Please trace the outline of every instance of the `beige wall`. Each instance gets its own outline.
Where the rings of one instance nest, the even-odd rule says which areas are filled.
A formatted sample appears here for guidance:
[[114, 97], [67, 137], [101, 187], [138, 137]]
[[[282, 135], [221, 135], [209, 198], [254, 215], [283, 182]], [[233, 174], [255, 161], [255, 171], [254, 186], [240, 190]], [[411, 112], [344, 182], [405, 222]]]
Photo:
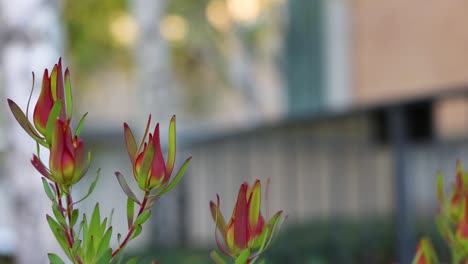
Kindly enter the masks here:
[[352, 31], [353, 42], [352, 57], [353, 94], [355, 103], [364, 104], [410, 96], [425, 94], [436, 89], [445, 88], [461, 84], [468, 84], [468, 17], [465, 13], [468, 9], [468, 1], [456, 0], [445, 1], [435, 0], [397, 0], [387, 1], [365, 0], [354, 0], [351, 9], [353, 22]]

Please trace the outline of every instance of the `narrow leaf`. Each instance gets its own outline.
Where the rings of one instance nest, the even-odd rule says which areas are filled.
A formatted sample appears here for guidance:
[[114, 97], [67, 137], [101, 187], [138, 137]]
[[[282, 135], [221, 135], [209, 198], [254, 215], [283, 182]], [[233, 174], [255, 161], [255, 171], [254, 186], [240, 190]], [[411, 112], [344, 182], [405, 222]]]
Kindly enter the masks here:
[[131, 160], [132, 164], [134, 164], [137, 157], [137, 148], [135, 139], [133, 134], [130, 128], [127, 123], [124, 123], [124, 135], [127, 151]]
[[142, 226], [140, 225], [135, 225], [135, 228], [133, 233], [131, 237], [131, 239], [133, 239], [137, 237], [142, 231]]
[[96, 257], [97, 255], [98, 259], [102, 257], [110, 248], [109, 246], [111, 237], [112, 235], [112, 227], [109, 227], [105, 233], [101, 241], [97, 250]]
[[216, 250], [210, 250], [210, 253], [209, 254], [212, 260], [217, 264], [226, 264], [226, 262], [224, 260]]
[[65, 264], [65, 263], [58, 255], [51, 253], [49, 253], [48, 256], [49, 260], [51, 263], [52, 264]]
[[237, 258], [236, 257], [235, 264], [246, 264], [248, 259], [250, 255], [250, 249], [247, 249], [243, 250]]
[[135, 225], [141, 225], [147, 221], [151, 214], [151, 212], [152, 211], [148, 210], [146, 211], [145, 211], [140, 215], [136, 218], [135, 223]]
[[176, 151], [176, 118], [174, 114], [171, 119], [169, 129], [168, 151], [167, 157], [166, 170], [166, 175], [171, 175], [172, 171], [174, 167]]
[[34, 89], [35, 79], [35, 75], [33, 71], [32, 74], [32, 85], [30, 93], [27, 104], [26, 111], [26, 119], [29, 120], [29, 109], [30, 103]]
[[71, 226], [74, 227], [77, 222], [79, 215], [79, 211], [78, 209], [74, 209], [72, 212], [72, 217]]
[[49, 144], [51, 141], [54, 125], [61, 112], [62, 107], [62, 103], [61, 100], [59, 100], [55, 102], [49, 114], [48, 120], [46, 126], [46, 140]]
[[72, 259], [72, 257], [69, 250], [69, 246], [66, 240], [66, 235], [64, 230], [53, 218], [48, 215], [46, 215], [47, 221], [49, 225], [51, 230], [60, 246], [69, 258]]
[[189, 165], [192, 158], [193, 157], [189, 157], [183, 164], [179, 170], [175, 177], [169, 185], [165, 188], [164, 188], [155, 195], [160, 196], [168, 192], [174, 188], [180, 181], [183, 177]]
[[81, 132], [83, 126], [85, 122], [86, 118], [88, 114], [89, 113], [85, 113], [80, 120], [75, 131], [75, 136], [79, 136]]
[[60, 211], [57, 203], [54, 203], [52, 207], [52, 211], [53, 211], [55, 217], [60, 225], [65, 229], [67, 226], [66, 221], [64, 217]]
[[55, 195], [51, 189], [47, 180], [43, 177], [41, 177], [42, 183], [43, 183], [43, 187], [48, 197], [51, 201], [55, 201]]
[[[148, 175], [154, 156], [155, 152], [155, 149], [154, 144], [149, 143], [145, 152], [140, 170], [139, 171], [140, 174], [143, 175]], [[146, 180], [146, 177], [139, 177], [139, 179], [142, 178], [142, 180]], [[140, 186], [142, 186], [141, 183]]]
[[126, 181], [123, 175], [119, 172], [115, 172], [115, 174], [122, 189], [126, 195], [136, 203], [140, 205], [141, 205], [140, 201], [138, 199], [126, 182]]
[[96, 178], [95, 179], [91, 184], [86, 195], [78, 201], [73, 203], [73, 204], [77, 204], [84, 200], [91, 195], [95, 188], [99, 179], [100, 173], [100, 169], [98, 169]]
[[71, 91], [70, 74], [68, 68], [65, 70], [64, 81], [65, 81], [64, 86], [65, 90], [66, 114], [67, 119], [70, 119], [72, 115], [72, 95]]
[[94, 208], [91, 218], [89, 226], [89, 231], [91, 235], [99, 235], [100, 233], [100, 216], [99, 203], [97, 203]]
[[48, 145], [33, 127], [31, 123], [28, 120], [25, 115], [15, 102], [11, 101], [13, 100], [7, 99], [11, 111], [17, 121], [27, 134], [37, 142], [47, 148], [49, 147]]
[[128, 228], [130, 229], [133, 224], [134, 212], [134, 202], [131, 198], [127, 198], [127, 216]]
[[151, 121], [151, 115], [149, 115], [148, 121], [143, 135], [142, 140], [141, 140], [137, 150], [138, 154], [139, 153], [141, 149], [142, 148], [145, 141], [145, 139], [148, 133]]

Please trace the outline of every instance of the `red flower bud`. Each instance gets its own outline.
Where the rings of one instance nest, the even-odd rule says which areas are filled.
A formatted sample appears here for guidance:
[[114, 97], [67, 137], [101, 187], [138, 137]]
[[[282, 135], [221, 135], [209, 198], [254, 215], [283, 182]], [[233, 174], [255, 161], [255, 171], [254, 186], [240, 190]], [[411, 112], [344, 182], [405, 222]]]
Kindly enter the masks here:
[[42, 85], [40, 95], [36, 104], [34, 111], [33, 118], [34, 124], [36, 128], [42, 135], [46, 136], [46, 127], [48, 120], [50, 112], [54, 104], [54, 100], [52, 96], [52, 93], [50, 89], [50, 81], [47, 68], [44, 72]]
[[[160, 143], [159, 128], [159, 124], [157, 124], [154, 131], [154, 137], [150, 132], [148, 142], [145, 142], [143, 151], [139, 154], [135, 162], [134, 167], [134, 174], [139, 184], [139, 188], [146, 190], [150, 190], [158, 187], [165, 183], [169, 178], [166, 172], [166, 168], [165, 163], [162, 152]], [[142, 168], [143, 162], [146, 155], [151, 155], [147, 149], [152, 148], [153, 154], [150, 162], [150, 166], [146, 168]]]
[[[170, 122], [169, 135], [169, 142], [167, 159], [167, 163], [163, 156], [161, 146], [159, 124], [156, 125], [153, 133], [149, 133], [148, 141], [144, 141], [151, 122], [151, 116], [149, 119], [147, 125], [145, 134], [138, 148], [133, 135], [127, 123], [124, 124], [124, 131], [127, 150], [133, 165], [133, 173], [140, 189], [147, 191], [167, 185], [173, 170], [175, 159], [175, 117], [174, 115]], [[187, 160], [185, 164], [190, 160]]]
[[63, 121], [58, 118], [54, 124], [51, 143], [49, 169], [55, 182], [66, 185], [71, 185], [79, 181], [85, 174], [89, 168], [90, 160], [90, 153], [87, 154], [85, 150], [83, 141], [76, 136], [72, 137], [71, 130], [69, 124], [69, 120]]
[[[245, 182], [240, 186], [236, 204], [231, 218], [227, 226], [219, 208], [219, 197], [217, 205], [211, 201], [210, 206], [212, 216], [219, 231], [223, 236], [227, 249], [223, 247], [216, 237], [216, 241], [220, 250], [225, 254], [236, 258], [244, 249], [250, 249], [251, 251], [262, 248], [263, 251], [271, 240], [274, 230], [282, 215], [282, 211], [280, 211], [266, 224], [260, 210], [261, 206], [261, 185], [259, 180], [257, 180], [252, 188]], [[253, 258], [262, 252], [257, 252], [251, 256]]]

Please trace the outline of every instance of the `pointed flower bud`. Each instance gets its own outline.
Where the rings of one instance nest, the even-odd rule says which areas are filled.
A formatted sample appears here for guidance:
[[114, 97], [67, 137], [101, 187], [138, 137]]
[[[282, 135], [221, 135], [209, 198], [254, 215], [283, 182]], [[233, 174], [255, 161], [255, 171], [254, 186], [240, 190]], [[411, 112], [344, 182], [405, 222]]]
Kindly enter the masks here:
[[34, 124], [39, 133], [45, 136], [46, 134], [46, 127], [49, 117], [51, 111], [54, 104], [54, 101], [50, 87], [50, 79], [48, 75], [48, 71], [47, 68], [44, 72], [41, 90], [40, 95], [36, 104], [34, 111], [33, 118]]
[[[41, 92], [35, 107], [33, 117], [34, 124], [36, 128], [42, 135], [47, 137], [47, 124], [49, 120], [53, 121], [58, 117], [63, 120], [70, 118], [71, 114], [66, 112], [71, 110], [71, 106], [67, 106], [66, 104], [71, 104], [71, 97], [70, 93], [66, 99], [65, 93], [64, 78], [62, 72], [62, 68], [61, 57], [52, 70], [52, 71], [49, 77], [47, 68], [44, 72], [42, 83]], [[69, 72], [66, 68], [65, 81], [69, 87]], [[52, 110], [56, 102], [60, 103], [59, 109], [54, 113]]]
[[217, 232], [215, 236], [218, 247], [220, 251], [229, 256], [236, 258], [240, 256], [246, 250], [252, 253], [248, 259], [253, 259], [263, 252], [270, 243], [277, 226], [282, 217], [282, 211], [277, 212], [266, 224], [261, 212], [261, 187], [260, 180], [257, 180], [251, 189], [246, 181], [240, 187], [235, 207], [230, 220], [227, 226], [224, 218], [220, 212], [219, 197], [216, 204], [211, 200], [210, 205], [211, 213], [216, 225], [216, 229], [220, 232], [224, 240], [225, 247], [218, 241]]
[[[58, 117], [63, 121], [71, 118], [72, 106], [72, 101], [70, 79], [70, 75], [67, 68], [65, 72], [65, 80], [62, 71], [62, 64], [60, 58], [58, 62], [50, 73], [47, 69], [44, 72], [42, 82], [40, 95], [34, 108], [32, 125], [28, 118], [29, 101], [25, 112], [23, 112], [17, 104], [8, 98], [8, 103], [11, 111], [18, 122], [27, 133], [37, 142], [47, 148], [50, 148], [51, 136], [53, 124]], [[33, 74], [33, 86], [34, 84], [34, 72]]]
[[[150, 132], [148, 142], [145, 142], [143, 151], [138, 155], [134, 164], [134, 174], [138, 183], [140, 188], [146, 190], [150, 190], [158, 187], [167, 182], [169, 178], [166, 172], [166, 167], [162, 152], [160, 143], [159, 128], [159, 124], [157, 124], [152, 135]], [[143, 166], [144, 164], [145, 156], [149, 166]]]
[[71, 130], [69, 124], [69, 120], [64, 121], [57, 119], [54, 124], [52, 135], [49, 166], [51, 175], [53, 175], [49, 178], [57, 183], [69, 186], [79, 181], [85, 174], [89, 168], [90, 160], [90, 152], [86, 153], [83, 141], [76, 136], [72, 136]]
[[186, 160], [171, 183], [168, 182], [171, 177], [175, 161], [175, 116], [172, 117], [169, 129], [169, 140], [167, 162], [164, 159], [161, 148], [159, 124], [157, 124], [153, 132], [154, 133], [149, 133], [148, 140], [145, 141], [151, 122], [151, 115], [148, 120], [143, 138], [138, 147], [130, 127], [124, 122], [124, 129], [125, 141], [128, 153], [133, 166], [133, 173], [140, 189], [144, 191], [150, 191], [158, 188], [162, 188], [160, 194], [162, 194], [168, 191], [174, 187], [182, 177], [190, 161], [190, 158]]
[[432, 264], [439, 263], [437, 256], [431, 243], [429, 239], [425, 238], [424, 238], [422, 239], [421, 239], [417, 247], [417, 249], [416, 254], [412, 262], [414, 264]]

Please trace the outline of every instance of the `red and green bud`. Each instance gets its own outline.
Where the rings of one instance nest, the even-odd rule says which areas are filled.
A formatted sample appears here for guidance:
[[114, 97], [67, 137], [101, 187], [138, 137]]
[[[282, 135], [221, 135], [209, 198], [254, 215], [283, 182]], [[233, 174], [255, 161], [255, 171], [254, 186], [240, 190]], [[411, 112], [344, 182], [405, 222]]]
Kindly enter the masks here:
[[168, 182], [173, 171], [175, 160], [175, 149], [176, 145], [175, 138], [175, 116], [173, 116], [170, 122], [169, 133], [169, 142], [168, 146], [167, 163], [165, 160], [162, 153], [160, 138], [159, 124], [156, 125], [153, 133], [149, 133], [148, 140], [145, 141], [151, 122], [151, 117], [150, 115], [143, 138], [138, 147], [132, 132], [128, 124], [124, 123], [124, 129], [125, 141], [128, 153], [133, 166], [133, 173], [140, 189], [147, 191], [160, 188], [160, 192], [157, 194], [162, 194], [168, 191], [174, 187], [182, 177], [189, 163], [190, 158], [186, 160], [174, 179], [171, 183]]
[[[166, 167], [162, 152], [160, 143], [160, 139], [159, 124], [157, 124], [152, 135], [150, 132], [148, 142], [145, 142], [143, 151], [139, 154], [135, 161], [134, 166], [134, 174], [140, 188], [146, 190], [150, 190], [159, 187], [163, 184], [166, 183], [170, 175], [166, 173]], [[147, 157], [149, 161], [150, 166], [148, 167], [143, 166], [143, 162], [146, 156]], [[152, 155], [152, 158], [148, 158], [148, 157]], [[150, 154], [151, 151], [153, 154]]]
[[28, 113], [29, 103], [25, 114], [12, 100], [8, 99], [9, 106], [13, 114], [19, 123], [30, 136], [40, 144], [48, 148], [50, 147], [51, 137], [54, 122], [58, 118], [63, 121], [71, 118], [72, 113], [72, 101], [70, 79], [70, 75], [67, 67], [65, 74], [65, 80], [62, 71], [62, 66], [61, 59], [56, 63], [50, 74], [47, 69], [44, 71], [40, 95], [34, 109], [33, 116], [34, 127], [28, 120]]
[[425, 238], [424, 238], [422, 239], [421, 239], [417, 247], [416, 255], [415, 256], [412, 262], [412, 264], [434, 264], [439, 263], [437, 256], [431, 243], [429, 239]]
[[61, 185], [69, 186], [79, 181], [86, 173], [89, 167], [90, 161], [90, 153], [85, 151], [84, 142], [76, 136], [72, 136], [71, 130], [69, 125], [69, 121], [64, 121], [57, 119], [54, 124], [52, 135], [52, 139], [50, 151], [49, 168], [48, 170], [36, 155], [33, 156], [32, 163], [40, 173], [52, 181]]
[[251, 189], [245, 181], [240, 187], [235, 207], [231, 219], [227, 225], [220, 210], [219, 197], [216, 205], [212, 200], [210, 204], [211, 213], [216, 225], [217, 230], [222, 234], [226, 248], [218, 240], [217, 231], [215, 237], [219, 250], [229, 256], [237, 258], [247, 250], [251, 253], [248, 259], [253, 259], [263, 252], [269, 244], [276, 229], [276, 226], [282, 217], [282, 211], [280, 211], [266, 223], [261, 212], [261, 185], [258, 179]]

